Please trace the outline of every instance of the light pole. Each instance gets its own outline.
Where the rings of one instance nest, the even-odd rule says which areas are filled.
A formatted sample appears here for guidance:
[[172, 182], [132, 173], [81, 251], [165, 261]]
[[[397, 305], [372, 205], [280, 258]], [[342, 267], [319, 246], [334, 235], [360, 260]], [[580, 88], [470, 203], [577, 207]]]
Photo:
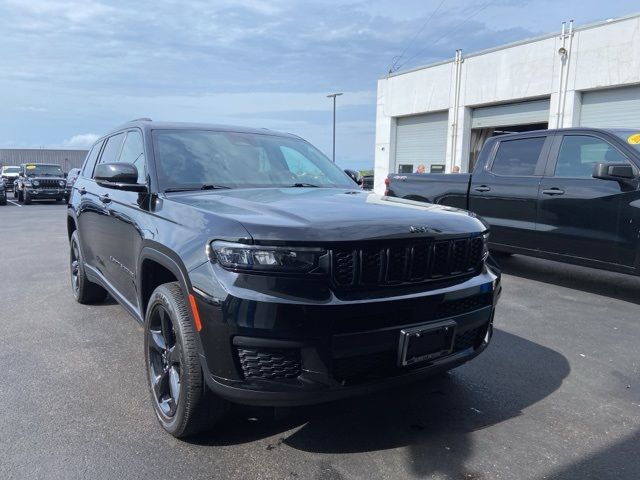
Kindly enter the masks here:
[[339, 96], [343, 95], [343, 93], [334, 93], [327, 95], [327, 98], [333, 98], [333, 142], [332, 159], [335, 164], [335, 150], [336, 128], [336, 97]]

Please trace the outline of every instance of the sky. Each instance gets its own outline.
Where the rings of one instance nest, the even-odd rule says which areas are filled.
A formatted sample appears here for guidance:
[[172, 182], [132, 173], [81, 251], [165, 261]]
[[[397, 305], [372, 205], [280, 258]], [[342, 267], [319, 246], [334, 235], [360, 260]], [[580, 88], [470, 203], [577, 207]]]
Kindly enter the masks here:
[[343, 168], [369, 169], [373, 167], [375, 123], [376, 83], [394, 63], [403, 70], [451, 58], [457, 48], [471, 52], [559, 30], [562, 21], [575, 19], [577, 26], [640, 11], [638, 1], [564, 0], [479, 0], [402, 0], [388, 1], [366, 0], [309, 2], [298, 0], [194, 0], [190, 1], [0, 0], [0, 148], [86, 148], [101, 134], [133, 118], [148, 117], [157, 120], [206, 122], [267, 128], [294, 133], [305, 138], [330, 156], [332, 137], [332, 104], [327, 93], [343, 92], [338, 98], [336, 159]]

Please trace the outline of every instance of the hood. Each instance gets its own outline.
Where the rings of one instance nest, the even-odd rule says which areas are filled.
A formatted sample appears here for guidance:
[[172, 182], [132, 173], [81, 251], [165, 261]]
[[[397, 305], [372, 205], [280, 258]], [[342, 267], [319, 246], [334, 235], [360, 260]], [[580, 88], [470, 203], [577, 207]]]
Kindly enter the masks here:
[[0, 176], [7, 178], [17, 178], [18, 174], [19, 173], [10, 172], [6, 172], [8, 173], [2, 173], [2, 175]]
[[194, 207], [210, 215], [222, 217], [240, 222], [256, 241], [340, 242], [345, 241], [429, 237], [480, 233], [488, 229], [487, 225], [472, 213], [450, 207], [382, 196], [369, 192], [328, 188], [263, 188], [259, 189], [238, 189], [172, 194], [170, 200]]

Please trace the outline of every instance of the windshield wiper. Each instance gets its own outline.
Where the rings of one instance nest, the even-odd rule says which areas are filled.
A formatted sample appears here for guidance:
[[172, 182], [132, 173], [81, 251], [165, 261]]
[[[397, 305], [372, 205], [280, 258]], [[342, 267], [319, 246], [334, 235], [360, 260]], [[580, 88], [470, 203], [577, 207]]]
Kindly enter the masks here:
[[312, 187], [319, 188], [319, 186], [314, 184], [308, 183], [296, 183], [292, 185], [290, 185], [290, 188], [295, 188]]
[[207, 184], [202, 185], [194, 186], [175, 187], [171, 187], [164, 190], [166, 192], [173, 192], [190, 191], [205, 190], [226, 189], [230, 189], [231, 187], [223, 185]]

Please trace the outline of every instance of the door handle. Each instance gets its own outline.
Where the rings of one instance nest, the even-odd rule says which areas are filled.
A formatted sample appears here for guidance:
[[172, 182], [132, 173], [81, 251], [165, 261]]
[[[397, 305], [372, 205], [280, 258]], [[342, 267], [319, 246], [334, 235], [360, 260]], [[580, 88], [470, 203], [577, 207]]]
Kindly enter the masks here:
[[485, 185], [480, 185], [482, 186], [475, 187], [474, 190], [478, 192], [486, 192], [491, 190], [491, 188]]
[[561, 195], [565, 193], [565, 191], [561, 189], [554, 187], [552, 188], [543, 190], [542, 193], [546, 195]]
[[100, 195], [99, 198], [101, 202], [106, 204], [111, 202], [111, 200], [108, 194], [103, 194], [105, 195]]
[[78, 191], [80, 195], [85, 195], [87, 192], [85, 187], [83, 186], [82, 186], [78, 188]]

